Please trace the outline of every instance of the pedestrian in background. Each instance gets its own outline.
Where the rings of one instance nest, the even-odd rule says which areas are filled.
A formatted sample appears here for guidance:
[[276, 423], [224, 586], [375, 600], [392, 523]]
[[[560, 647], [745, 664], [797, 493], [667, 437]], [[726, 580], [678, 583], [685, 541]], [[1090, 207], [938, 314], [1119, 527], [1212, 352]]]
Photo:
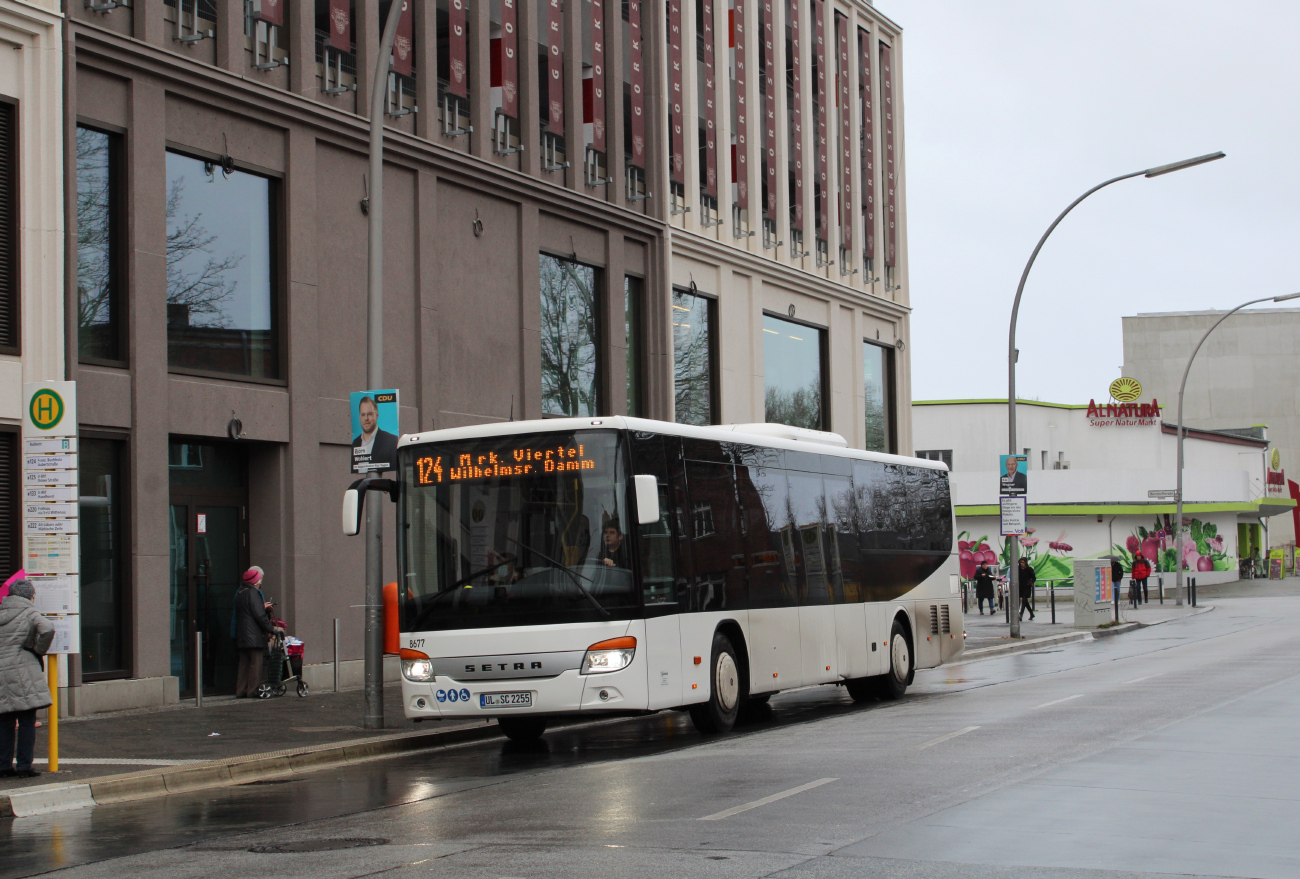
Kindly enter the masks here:
[[1139, 550], [1135, 555], [1131, 571], [1131, 576], [1133, 581], [1134, 607], [1138, 603], [1149, 603], [1147, 581], [1151, 573], [1151, 566]]
[[35, 742], [36, 710], [52, 705], [42, 661], [54, 638], [55, 630], [52, 624], [34, 608], [35, 587], [27, 579], [10, 582], [8, 595], [0, 602], [0, 776], [34, 777], [41, 774], [32, 768]]
[[263, 661], [269, 639], [273, 634], [284, 632], [273, 624], [269, 612], [274, 603], [267, 601], [260, 587], [265, 573], [259, 566], [252, 566], [242, 576], [242, 583], [235, 597], [232, 627], [238, 653], [238, 663], [236, 685], [236, 698], [248, 698], [256, 696], [258, 687], [263, 678]]
[[1018, 567], [1019, 577], [1019, 590], [1021, 605], [1018, 612], [1019, 618], [1023, 620], [1025, 611], [1029, 612], [1031, 622], [1035, 616], [1032, 603], [1036, 578], [1036, 573], [1027, 558], [1020, 558]]
[[988, 600], [989, 614], [993, 615], [995, 608], [995, 599], [993, 575], [987, 563], [982, 561], [977, 568], [975, 575], [976, 595], [981, 615], [983, 615], [983, 601]]

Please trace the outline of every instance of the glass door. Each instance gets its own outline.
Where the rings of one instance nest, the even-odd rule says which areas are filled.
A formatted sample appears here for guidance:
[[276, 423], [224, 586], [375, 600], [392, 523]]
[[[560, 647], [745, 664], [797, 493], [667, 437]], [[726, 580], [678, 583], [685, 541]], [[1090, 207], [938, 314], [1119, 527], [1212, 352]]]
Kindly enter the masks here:
[[195, 505], [194, 509], [193, 560], [193, 594], [198, 611], [195, 615], [195, 629], [203, 632], [203, 671], [204, 693], [233, 693], [235, 688], [237, 660], [235, 641], [231, 638], [231, 626], [235, 595], [241, 584], [242, 567], [240, 506]]

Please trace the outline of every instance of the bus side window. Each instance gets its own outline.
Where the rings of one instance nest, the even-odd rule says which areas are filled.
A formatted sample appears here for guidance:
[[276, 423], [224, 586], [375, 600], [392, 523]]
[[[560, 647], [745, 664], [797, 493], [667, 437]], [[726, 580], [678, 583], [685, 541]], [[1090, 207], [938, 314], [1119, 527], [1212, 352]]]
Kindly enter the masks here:
[[677, 574], [674, 560], [672, 531], [669, 518], [673, 513], [668, 488], [663, 436], [651, 433], [635, 432], [631, 434], [632, 473], [656, 476], [658, 488], [660, 516], [659, 521], [648, 525], [639, 525], [637, 529], [639, 565], [644, 604], [648, 607], [659, 605], [674, 605], [677, 601], [676, 588]]

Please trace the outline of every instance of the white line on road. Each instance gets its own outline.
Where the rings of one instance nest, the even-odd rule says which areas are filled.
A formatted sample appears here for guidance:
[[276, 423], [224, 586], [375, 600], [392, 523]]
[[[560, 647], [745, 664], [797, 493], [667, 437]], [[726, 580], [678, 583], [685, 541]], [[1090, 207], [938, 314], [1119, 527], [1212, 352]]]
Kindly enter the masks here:
[[753, 809], [820, 786], [838, 780], [837, 778], [824, 778], [784, 791], [698, 819], [704, 821], [721, 820], [742, 812]]
[[1163, 676], [1166, 673], [1156, 673], [1154, 674], [1148, 675], [1125, 682], [1127, 684], [1133, 684], [1148, 680], [1157, 677]]
[[971, 726], [948, 734], [927, 742], [914, 747], [912, 750], [919, 751], [941, 743], [973, 731], [979, 729], [979, 726]]
[[1082, 698], [1084, 694], [1078, 694], [1034, 706], [1032, 710], [1036, 710], [1056, 705], [1076, 699]]

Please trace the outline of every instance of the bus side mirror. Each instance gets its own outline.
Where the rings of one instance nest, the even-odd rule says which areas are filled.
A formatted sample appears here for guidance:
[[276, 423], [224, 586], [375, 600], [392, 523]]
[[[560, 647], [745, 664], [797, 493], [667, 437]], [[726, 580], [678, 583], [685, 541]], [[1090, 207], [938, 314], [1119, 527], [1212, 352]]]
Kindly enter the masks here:
[[354, 488], [349, 488], [344, 494], [342, 508], [342, 529], [345, 536], [355, 536], [360, 532], [362, 506], [363, 502], [361, 492]]
[[654, 475], [634, 475], [634, 482], [638, 525], [648, 525], [658, 523], [660, 519], [659, 498], [657, 479]]

